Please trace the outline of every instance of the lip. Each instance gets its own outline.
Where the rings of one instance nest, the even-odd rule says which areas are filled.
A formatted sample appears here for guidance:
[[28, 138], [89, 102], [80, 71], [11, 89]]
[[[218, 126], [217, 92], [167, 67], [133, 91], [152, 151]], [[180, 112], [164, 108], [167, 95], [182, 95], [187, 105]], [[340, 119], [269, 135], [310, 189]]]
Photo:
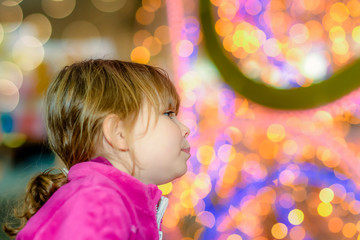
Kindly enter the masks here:
[[190, 147], [188, 148], [181, 149], [181, 151], [185, 152], [189, 154], [190, 154]]

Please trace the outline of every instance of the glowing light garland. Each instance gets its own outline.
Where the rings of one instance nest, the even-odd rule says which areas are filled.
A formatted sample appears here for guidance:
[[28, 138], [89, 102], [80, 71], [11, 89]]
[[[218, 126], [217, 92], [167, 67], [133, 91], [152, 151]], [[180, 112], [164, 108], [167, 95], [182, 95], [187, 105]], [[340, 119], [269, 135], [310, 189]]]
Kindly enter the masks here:
[[[336, 101], [315, 109], [296, 111], [271, 110], [252, 103], [234, 93], [227, 85], [212, 81], [208, 82], [207, 75], [200, 76], [201, 67], [210, 66], [198, 55], [184, 58], [178, 55], [178, 61], [183, 61], [182, 65], [175, 65], [176, 72], [185, 72], [177, 75], [182, 91], [184, 105], [182, 109], [184, 121], [190, 116], [196, 123], [192, 128], [190, 140], [193, 146], [188, 175], [173, 184], [170, 201], [172, 207], [165, 217], [165, 231], [168, 235], [186, 239], [254, 239], [258, 240], [273, 239], [317, 239], [325, 237], [329, 239], [354, 238], [359, 235], [357, 217], [360, 212], [359, 203], [359, 173], [358, 169], [359, 151], [348, 136], [352, 126], [359, 124], [358, 90]], [[259, 6], [278, 1], [213, 1], [218, 8], [218, 15], [242, 16], [243, 20], [236, 23], [240, 25], [247, 19], [254, 19], [260, 13]], [[311, 76], [307, 76], [310, 66], [315, 62], [323, 61], [321, 55], [314, 55], [304, 60], [303, 75], [297, 70], [290, 76], [310, 77], [324, 75], [324, 69]], [[294, 24], [291, 31], [291, 40], [298, 44], [305, 44], [307, 33], [303, 25]], [[190, 235], [179, 234], [185, 230], [182, 221], [188, 215], [195, 215], [195, 223], [202, 225]], [[249, 51], [246, 55], [264, 56], [255, 51], [251, 37], [248, 43], [238, 43]], [[182, 12], [176, 12], [174, 6], [168, 16], [179, 19]], [[341, 21], [341, 10], [333, 10], [334, 17]], [[291, 14], [283, 10], [281, 18], [291, 20]], [[323, 197], [327, 190], [334, 194], [331, 200]], [[269, 47], [274, 46], [275, 42], [273, 35], [262, 40], [270, 39]], [[240, 13], [233, 10], [228, 4], [238, 4]], [[245, 32], [239, 34], [238, 41], [246, 41]], [[178, 24], [176, 28], [169, 24], [174, 31], [185, 32]], [[239, 61], [246, 66], [251, 59], [245, 61], [243, 56]], [[304, 1], [308, 9], [313, 7], [309, 1]], [[196, 82], [195, 86], [189, 85], [190, 79]], [[227, 30], [218, 26], [218, 33]], [[287, 59], [279, 60], [285, 67]], [[216, 70], [210, 70], [213, 75], [218, 76]], [[263, 37], [262, 33], [256, 32], [255, 36]], [[275, 52], [268, 52], [272, 59]], [[335, 35], [342, 35], [333, 29]], [[324, 26], [314, 24], [314, 28]], [[186, 69], [177, 69], [185, 65]]]

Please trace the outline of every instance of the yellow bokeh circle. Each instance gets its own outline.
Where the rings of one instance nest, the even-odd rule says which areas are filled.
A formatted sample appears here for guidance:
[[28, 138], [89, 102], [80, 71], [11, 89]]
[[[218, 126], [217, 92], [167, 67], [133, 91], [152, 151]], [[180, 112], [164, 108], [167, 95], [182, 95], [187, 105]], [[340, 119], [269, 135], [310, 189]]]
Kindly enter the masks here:
[[158, 187], [162, 192], [163, 195], [167, 195], [171, 192], [173, 188], [173, 184], [171, 182], [161, 185], [158, 186]]
[[323, 217], [327, 217], [328, 216], [332, 213], [333, 209], [332, 205], [329, 203], [327, 203], [321, 202], [318, 206], [317, 210], [319, 215]]
[[142, 46], [141, 46], [134, 48], [131, 53], [131, 60], [134, 62], [145, 64], [147, 64], [149, 62], [150, 58], [150, 53], [148, 49]]
[[301, 210], [297, 209], [292, 210], [289, 214], [288, 217], [289, 222], [294, 225], [298, 225], [302, 223], [304, 219], [304, 214]]
[[286, 237], [288, 233], [288, 229], [286, 225], [282, 223], [278, 223], [274, 224], [271, 230], [271, 232], [274, 238], [278, 239], [282, 239]]
[[286, 135], [286, 132], [284, 127], [280, 124], [273, 124], [269, 126], [267, 130], [267, 135], [268, 139], [272, 141], [273, 142], [279, 142], [283, 140]]

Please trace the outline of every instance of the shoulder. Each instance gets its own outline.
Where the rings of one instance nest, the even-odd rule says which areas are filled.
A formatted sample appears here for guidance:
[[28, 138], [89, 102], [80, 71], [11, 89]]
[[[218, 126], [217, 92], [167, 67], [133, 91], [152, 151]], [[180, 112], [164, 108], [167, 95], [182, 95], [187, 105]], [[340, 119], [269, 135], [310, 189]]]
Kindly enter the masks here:
[[112, 217], [121, 219], [125, 217], [130, 218], [129, 210], [125, 200], [123, 196], [117, 191], [113, 189], [106, 186], [87, 186], [73, 193], [64, 203], [63, 207], [67, 209], [71, 209], [73, 212], [86, 213], [101, 217], [101, 218]]
[[39, 239], [113, 239], [111, 238], [120, 239], [124, 236], [130, 236], [132, 224], [132, 217], [126, 205], [120, 195], [115, 191], [106, 187], [96, 186], [92, 187], [85, 187], [75, 192], [64, 201], [62, 205], [54, 209], [51, 215], [38, 232]]
[[89, 174], [79, 177], [71, 179], [68, 183], [60, 188], [54, 195], [55, 201], [60, 198], [60, 201], [64, 201], [63, 207], [66, 209], [72, 209], [73, 211], [90, 212], [93, 214], [100, 214], [108, 211], [113, 215], [117, 215], [131, 217], [129, 213], [132, 207], [131, 200], [122, 190], [125, 184], [116, 184], [106, 175], [94, 171]]

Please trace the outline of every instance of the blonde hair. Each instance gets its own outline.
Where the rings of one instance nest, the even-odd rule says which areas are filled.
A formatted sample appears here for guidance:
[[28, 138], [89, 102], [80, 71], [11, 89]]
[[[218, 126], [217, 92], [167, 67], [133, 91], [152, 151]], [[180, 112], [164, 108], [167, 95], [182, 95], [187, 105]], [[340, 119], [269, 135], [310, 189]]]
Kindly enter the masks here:
[[[92, 59], [64, 67], [50, 85], [46, 94], [45, 102], [46, 112], [46, 124], [49, 146], [60, 158], [68, 168], [78, 163], [88, 161], [95, 153], [95, 145], [102, 136], [102, 122], [108, 114], [116, 114], [124, 123], [127, 132], [131, 131], [145, 99], [149, 103], [148, 106], [159, 112], [169, 109], [177, 113], [179, 108], [179, 97], [174, 86], [165, 71], [160, 68], [147, 65], [117, 60]], [[24, 224], [46, 201], [57, 189], [67, 182], [66, 176], [62, 174], [50, 174], [50, 172], [44, 172], [31, 180], [27, 187], [23, 212], [19, 217], [25, 219], [24, 223], [19, 228], [3, 227], [8, 234], [14, 236], [23, 228]], [[137, 162], [133, 162], [131, 173], [133, 174]]]

